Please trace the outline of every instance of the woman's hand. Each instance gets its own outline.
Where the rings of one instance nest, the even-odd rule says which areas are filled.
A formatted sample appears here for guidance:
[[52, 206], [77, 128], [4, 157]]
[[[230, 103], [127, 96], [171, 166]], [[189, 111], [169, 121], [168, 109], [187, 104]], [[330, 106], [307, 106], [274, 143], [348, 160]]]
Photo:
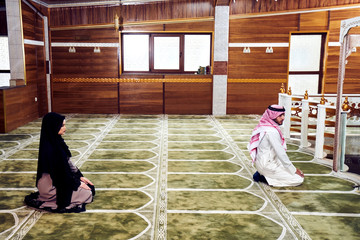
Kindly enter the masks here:
[[80, 187], [87, 190], [91, 190], [87, 185], [86, 183], [82, 182], [81, 181]]
[[303, 178], [304, 178], [304, 174], [300, 169], [296, 169], [296, 174], [297, 174]]
[[90, 180], [85, 177], [80, 177], [80, 180], [86, 184], [94, 185]]

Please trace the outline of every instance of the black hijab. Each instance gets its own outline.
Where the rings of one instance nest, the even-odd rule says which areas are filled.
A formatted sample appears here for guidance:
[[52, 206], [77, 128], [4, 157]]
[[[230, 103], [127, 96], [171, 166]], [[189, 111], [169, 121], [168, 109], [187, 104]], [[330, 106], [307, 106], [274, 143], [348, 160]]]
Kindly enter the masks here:
[[76, 191], [80, 184], [80, 170], [78, 174], [74, 174], [71, 170], [70, 166], [68, 162], [71, 155], [68, 147], [62, 137], [58, 133], [62, 126], [65, 119], [65, 116], [52, 112], [45, 115], [42, 121], [38, 161], [37, 177], [36, 184], [37, 184], [43, 173], [48, 173], [50, 176], [56, 189], [57, 195], [57, 202], [58, 208], [63, 208], [69, 205], [71, 201], [72, 191]]

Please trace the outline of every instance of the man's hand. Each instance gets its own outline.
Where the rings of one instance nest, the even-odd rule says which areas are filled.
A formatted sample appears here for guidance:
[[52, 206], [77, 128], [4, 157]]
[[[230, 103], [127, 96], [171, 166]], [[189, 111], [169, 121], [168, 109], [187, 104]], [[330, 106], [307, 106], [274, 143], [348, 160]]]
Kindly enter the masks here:
[[304, 174], [300, 169], [296, 169], [296, 172], [295, 173], [302, 177], [303, 178], [304, 178]]

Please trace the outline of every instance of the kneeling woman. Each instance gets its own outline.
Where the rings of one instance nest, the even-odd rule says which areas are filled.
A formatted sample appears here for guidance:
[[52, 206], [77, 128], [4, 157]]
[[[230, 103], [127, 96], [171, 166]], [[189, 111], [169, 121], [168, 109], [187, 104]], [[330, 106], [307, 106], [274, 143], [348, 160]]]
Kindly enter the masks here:
[[85, 204], [92, 202], [95, 194], [95, 188], [91, 181], [84, 177], [78, 168], [72, 164], [70, 159], [71, 153], [68, 147], [61, 136], [66, 132], [65, 121], [65, 117], [53, 112], [45, 115], [42, 122], [38, 160], [38, 167], [37, 172], [36, 185], [38, 192], [33, 193], [25, 197], [25, 203], [29, 206], [54, 212], [80, 212], [85, 211]]

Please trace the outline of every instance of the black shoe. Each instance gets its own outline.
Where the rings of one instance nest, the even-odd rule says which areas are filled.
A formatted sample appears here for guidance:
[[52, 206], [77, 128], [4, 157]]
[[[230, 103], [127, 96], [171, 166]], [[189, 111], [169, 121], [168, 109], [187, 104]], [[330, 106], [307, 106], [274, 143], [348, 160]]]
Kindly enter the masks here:
[[259, 182], [260, 180], [260, 176], [261, 176], [259, 172], [257, 170], [253, 175], [253, 179], [255, 182]]
[[95, 189], [94, 185], [87, 184], [87, 186], [91, 189], [92, 193], [92, 196], [95, 196]]
[[45, 202], [37, 200], [38, 196], [39, 196], [39, 192], [35, 192], [30, 194], [26, 196], [25, 195], [24, 202], [27, 206], [29, 206], [34, 208], [38, 208]]
[[268, 183], [265, 177], [262, 175], [257, 171], [256, 171], [253, 176], [253, 180], [256, 182], [262, 182], [266, 184], [268, 184]]
[[69, 209], [65, 208], [59, 208], [54, 211], [56, 213], [76, 213], [85, 212], [86, 210], [85, 204], [86, 206], [85, 202], [84, 204], [77, 205]]

